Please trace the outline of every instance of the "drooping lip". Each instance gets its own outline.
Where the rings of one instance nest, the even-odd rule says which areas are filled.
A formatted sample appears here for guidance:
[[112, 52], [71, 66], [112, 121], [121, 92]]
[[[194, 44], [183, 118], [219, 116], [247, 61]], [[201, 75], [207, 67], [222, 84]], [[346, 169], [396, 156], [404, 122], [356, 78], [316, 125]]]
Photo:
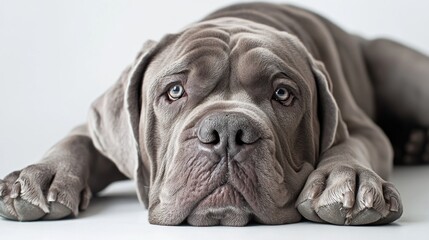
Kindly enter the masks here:
[[251, 219], [251, 215], [248, 205], [241, 194], [230, 184], [227, 183], [217, 188], [199, 202], [187, 218], [188, 223], [192, 225], [200, 225], [204, 226], [213, 225], [219, 225], [242, 226], [247, 224]]
[[[269, 189], [287, 195], [286, 187], [282, 181], [283, 172], [278, 172], [275, 163], [276, 159], [273, 153], [272, 139], [262, 139], [256, 147], [245, 148], [233, 156], [227, 155], [222, 157], [212, 152], [199, 148], [192, 161], [183, 161], [172, 171], [160, 193], [161, 198], [150, 207], [149, 212], [151, 219], [151, 223], [165, 225], [176, 225], [187, 222], [192, 225], [225, 225], [242, 226], [253, 220], [260, 223], [277, 224], [286, 222], [285, 209], [289, 214], [289, 197], [283, 196], [280, 204], [274, 202]], [[266, 188], [261, 187], [261, 179], [265, 185], [274, 184]], [[193, 141], [188, 140], [185, 144], [191, 144]], [[190, 157], [183, 152], [181, 156]], [[190, 163], [197, 163], [196, 166]]]

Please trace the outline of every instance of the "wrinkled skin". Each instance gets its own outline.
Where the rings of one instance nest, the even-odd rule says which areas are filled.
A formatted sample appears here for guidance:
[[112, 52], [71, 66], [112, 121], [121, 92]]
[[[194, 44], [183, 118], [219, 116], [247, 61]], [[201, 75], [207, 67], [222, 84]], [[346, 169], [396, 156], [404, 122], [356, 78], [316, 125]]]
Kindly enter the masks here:
[[[147, 42], [131, 68], [126, 69], [118, 81], [92, 104], [87, 123], [75, 129], [45, 155], [41, 162], [6, 176], [0, 183], [0, 215], [15, 220], [59, 219], [79, 212], [88, 206], [91, 195], [114, 181], [130, 178], [135, 180], [139, 197], [149, 210], [149, 221], [154, 224], [175, 225], [186, 222], [192, 225], [247, 225], [251, 220], [265, 224], [280, 224], [296, 222], [304, 218], [316, 222], [357, 225], [390, 223], [399, 218], [403, 211], [399, 193], [391, 183], [387, 182], [393, 159], [391, 144], [377, 124], [375, 102], [389, 106], [383, 109], [405, 109], [409, 112], [388, 112], [399, 117], [408, 114], [418, 126], [429, 126], [429, 120], [413, 101], [412, 95], [398, 87], [405, 78], [410, 88], [428, 88], [421, 79], [429, 74], [429, 68], [416, 68], [411, 64], [401, 63], [398, 71], [390, 75], [401, 60], [385, 53], [406, 57], [429, 67], [429, 58], [403, 46], [386, 40], [369, 41], [347, 34], [334, 25], [312, 13], [291, 6], [255, 3], [232, 6], [215, 12], [202, 21], [189, 26], [180, 33], [168, 35], [158, 42]], [[396, 108], [390, 105], [400, 89], [408, 107]], [[381, 94], [384, 81], [390, 81], [390, 92]], [[429, 101], [429, 92], [418, 100]]]
[[[200, 225], [224, 224], [229, 225], [245, 225], [252, 217], [259, 222], [273, 224], [299, 221], [300, 216], [295, 207], [295, 200], [316, 160], [318, 145], [317, 137], [299, 141], [297, 132], [311, 136], [318, 127], [313, 110], [315, 85], [310, 66], [294, 73], [301, 77], [293, 81], [284, 74], [289, 69], [297, 69], [296, 64], [305, 64], [305, 55], [290, 61], [289, 51], [278, 52], [274, 51], [290, 42], [290, 51], [296, 48], [286, 34], [282, 36], [265, 28], [253, 30], [244, 21], [237, 27], [231, 27], [230, 20], [224, 20], [206, 24], [197, 25], [184, 32], [164, 54], [169, 57], [149, 66], [146, 76], [156, 76], [161, 72], [173, 72], [164, 77], [154, 77], [154, 83], [149, 81], [144, 83], [144, 88], [154, 87], [153, 93], [158, 94], [169, 90], [160, 88], [175, 82], [182, 82], [187, 95], [176, 101], [169, 100], [166, 96], [158, 97], [151, 95], [146, 97], [149, 106], [153, 106], [157, 124], [152, 126], [153, 131], [143, 134], [148, 138], [160, 138], [171, 135], [171, 140], [157, 143], [163, 151], [157, 156], [160, 171], [156, 173], [152, 188], [156, 194], [150, 196], [150, 221], [159, 224], [179, 224], [187, 217], [189, 224]], [[273, 93], [278, 86], [291, 86], [299, 91], [291, 106], [285, 106], [280, 102], [272, 99]], [[210, 143], [210, 135], [213, 130], [219, 132], [221, 140], [216, 144]], [[242, 130], [242, 144], [237, 143], [236, 132]], [[304, 148], [308, 151], [290, 152], [290, 149]], [[241, 66], [256, 66], [247, 69]], [[187, 70], [180, 69], [185, 65]]]

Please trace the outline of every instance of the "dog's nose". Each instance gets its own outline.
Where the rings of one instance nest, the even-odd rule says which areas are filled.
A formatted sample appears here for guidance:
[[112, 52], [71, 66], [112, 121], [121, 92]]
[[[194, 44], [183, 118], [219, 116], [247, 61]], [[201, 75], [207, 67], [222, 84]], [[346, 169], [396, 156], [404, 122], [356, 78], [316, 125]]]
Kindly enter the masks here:
[[201, 143], [210, 148], [220, 155], [228, 154], [231, 158], [240, 151], [244, 147], [253, 144], [259, 140], [261, 136], [260, 131], [254, 122], [247, 116], [245, 114], [233, 112], [224, 112], [222, 113], [217, 113], [207, 116], [200, 124], [198, 132], [198, 137]]

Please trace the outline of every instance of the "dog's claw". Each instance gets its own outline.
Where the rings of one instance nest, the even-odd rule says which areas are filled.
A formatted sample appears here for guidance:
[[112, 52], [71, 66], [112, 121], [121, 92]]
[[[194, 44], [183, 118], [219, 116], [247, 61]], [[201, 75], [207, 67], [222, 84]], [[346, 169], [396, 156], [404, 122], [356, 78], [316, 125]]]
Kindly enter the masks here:
[[355, 199], [355, 194], [351, 191], [347, 191], [344, 195], [343, 203], [343, 207], [349, 209], [353, 207]]
[[323, 183], [314, 183], [311, 189], [310, 191], [309, 189], [308, 199], [312, 200], [317, 198], [321, 193], [323, 191], [324, 185]]
[[366, 192], [363, 197], [364, 202], [364, 206], [367, 208], [371, 208], [373, 207], [374, 199], [374, 195], [370, 192]]
[[47, 201], [50, 202], [55, 202], [57, 199], [58, 191], [54, 190], [50, 190], [47, 197]]
[[345, 221], [344, 225], [345, 224], [346, 225], [350, 225], [352, 221], [352, 215], [350, 211], [346, 216]]
[[394, 212], [398, 212], [399, 210], [399, 205], [398, 201], [395, 197], [391, 197], [390, 200], [390, 211]]

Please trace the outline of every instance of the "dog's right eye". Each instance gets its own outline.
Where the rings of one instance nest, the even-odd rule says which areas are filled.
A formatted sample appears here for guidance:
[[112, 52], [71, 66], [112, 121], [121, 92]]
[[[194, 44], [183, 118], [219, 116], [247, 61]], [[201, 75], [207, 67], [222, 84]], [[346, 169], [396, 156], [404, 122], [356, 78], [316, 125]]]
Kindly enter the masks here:
[[169, 89], [168, 94], [169, 99], [173, 101], [180, 99], [184, 94], [185, 92], [183, 86], [180, 84], [176, 84]]
[[287, 88], [283, 87], [280, 87], [276, 89], [273, 95], [273, 99], [277, 101], [286, 106], [290, 106], [292, 104], [294, 97], [294, 96]]

